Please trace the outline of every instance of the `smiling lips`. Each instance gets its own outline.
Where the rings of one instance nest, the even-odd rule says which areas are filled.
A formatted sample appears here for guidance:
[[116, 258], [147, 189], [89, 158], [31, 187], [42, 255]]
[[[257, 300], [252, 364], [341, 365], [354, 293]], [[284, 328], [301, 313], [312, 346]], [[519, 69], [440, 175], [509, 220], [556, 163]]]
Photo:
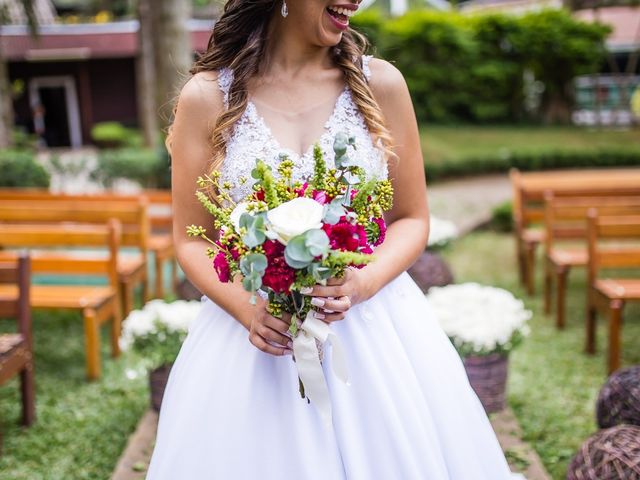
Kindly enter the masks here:
[[326, 8], [326, 11], [336, 27], [341, 30], [345, 30], [349, 25], [349, 18], [354, 15], [358, 8], [358, 4], [341, 4], [337, 5], [332, 5]]

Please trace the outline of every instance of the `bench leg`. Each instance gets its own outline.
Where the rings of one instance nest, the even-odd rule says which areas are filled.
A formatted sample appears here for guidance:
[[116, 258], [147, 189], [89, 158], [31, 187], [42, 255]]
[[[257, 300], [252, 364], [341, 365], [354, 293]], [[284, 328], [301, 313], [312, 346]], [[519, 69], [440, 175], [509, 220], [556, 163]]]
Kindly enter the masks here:
[[178, 266], [176, 257], [175, 256], [171, 259], [172, 279], [172, 283], [173, 293], [177, 292], [178, 288], [179, 281], [178, 276]]
[[565, 313], [566, 309], [565, 305], [566, 297], [566, 291], [567, 279], [569, 271], [568, 267], [558, 267], [556, 271], [557, 290], [556, 291], [556, 327], [559, 329], [565, 329]]
[[527, 243], [526, 246], [525, 256], [526, 262], [525, 274], [526, 276], [526, 290], [529, 295], [535, 295], [535, 265], [536, 243]]
[[114, 359], [119, 356], [121, 352], [119, 344], [119, 340], [121, 335], [122, 323], [122, 315], [121, 310], [118, 304], [114, 300], [112, 309], [111, 326], [111, 355]]
[[163, 262], [157, 252], [156, 252], [154, 256], [155, 264], [155, 297], [160, 299], [164, 298], [164, 293]]
[[524, 286], [526, 282], [526, 277], [525, 273], [526, 267], [526, 262], [523, 248], [523, 244], [516, 229], [514, 232], [517, 263], [520, 285]]
[[31, 352], [27, 352], [30, 358], [24, 369], [20, 372], [20, 378], [23, 409], [22, 424], [28, 426], [34, 422], [35, 418], [35, 384], [34, 377], [33, 360]]
[[100, 376], [100, 357], [99, 324], [95, 310], [91, 309], [84, 310], [84, 324], [86, 349], [87, 371], [87, 376], [89, 380], [97, 380]]
[[150, 300], [151, 300], [150, 295], [149, 282], [148, 271], [146, 268], [144, 274], [143, 272], [142, 285], [142, 300], [144, 304]]
[[622, 313], [624, 302], [620, 300], [611, 300], [609, 308], [609, 338], [608, 361], [608, 374], [610, 374], [617, 370], [620, 366], [620, 341]]
[[596, 337], [597, 315], [597, 310], [593, 302], [589, 296], [587, 300], [586, 313], [586, 337], [585, 352], [588, 354], [595, 354], [596, 350]]
[[123, 311], [122, 314], [124, 318], [133, 310], [134, 306], [134, 285], [129, 282], [121, 282], [122, 302], [122, 307]]
[[547, 258], [545, 262], [544, 283], [544, 314], [551, 314], [552, 298], [553, 279], [552, 266], [551, 261]]

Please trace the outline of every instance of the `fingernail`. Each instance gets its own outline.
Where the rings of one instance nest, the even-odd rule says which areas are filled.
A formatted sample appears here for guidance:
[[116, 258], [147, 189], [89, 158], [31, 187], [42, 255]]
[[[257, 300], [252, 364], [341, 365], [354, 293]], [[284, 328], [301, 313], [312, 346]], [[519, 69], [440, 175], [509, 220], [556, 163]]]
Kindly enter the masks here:
[[287, 343], [287, 348], [288, 346], [290, 350], [291, 349], [293, 348], [293, 344], [291, 340], [290, 339]]
[[314, 317], [318, 319], [324, 319], [326, 316], [323, 314], [319, 312], [314, 312]]
[[313, 287], [303, 287], [300, 289], [300, 293], [306, 295], [312, 293], [313, 289]]
[[311, 304], [315, 306], [322, 307], [325, 303], [325, 301], [317, 297], [313, 297], [311, 301]]

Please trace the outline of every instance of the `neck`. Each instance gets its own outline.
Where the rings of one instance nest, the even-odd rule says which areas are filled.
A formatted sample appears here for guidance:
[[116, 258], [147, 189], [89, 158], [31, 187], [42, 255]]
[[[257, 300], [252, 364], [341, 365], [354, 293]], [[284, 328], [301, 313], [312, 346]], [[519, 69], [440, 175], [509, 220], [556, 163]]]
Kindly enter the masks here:
[[265, 73], [278, 76], [293, 77], [310, 69], [328, 68], [331, 66], [330, 51], [329, 47], [322, 47], [308, 43], [298, 29], [293, 26], [285, 24], [286, 20], [277, 15], [272, 20], [269, 26], [265, 63]]

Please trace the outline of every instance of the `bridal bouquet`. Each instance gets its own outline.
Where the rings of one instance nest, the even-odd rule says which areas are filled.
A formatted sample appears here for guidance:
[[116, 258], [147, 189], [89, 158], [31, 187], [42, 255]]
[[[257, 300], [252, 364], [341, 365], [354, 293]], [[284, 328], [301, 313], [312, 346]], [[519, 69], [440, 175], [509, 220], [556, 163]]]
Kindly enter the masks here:
[[[314, 146], [314, 170], [310, 178], [296, 181], [292, 177], [294, 163], [285, 155], [281, 155], [276, 175], [263, 161], [257, 160], [251, 175], [253, 182], [251, 194], [236, 203], [231, 197], [232, 184], [221, 180], [219, 171], [198, 179], [197, 197], [213, 218], [213, 226], [218, 234], [212, 239], [204, 227], [192, 225], [186, 228], [188, 235], [201, 237], [211, 243], [208, 253], [220, 281], [228, 282], [239, 276], [245, 289], [253, 294], [250, 300], [255, 303], [257, 291], [264, 292], [269, 313], [279, 318], [284, 311], [292, 315], [289, 331], [294, 342], [294, 356], [300, 374], [303, 349], [295, 347], [305, 338], [315, 337], [313, 344], [325, 342], [333, 334], [324, 322], [317, 321], [311, 314], [311, 297], [301, 294], [305, 287], [326, 283], [330, 277], [341, 277], [347, 267], [360, 268], [373, 260], [373, 248], [384, 241], [386, 228], [382, 213], [392, 207], [393, 190], [390, 181], [368, 178], [362, 168], [351, 163], [347, 151], [349, 145], [355, 145], [355, 140], [340, 132], [334, 139], [335, 168], [328, 168], [319, 145]], [[304, 375], [300, 375], [301, 396], [305, 397]], [[240, 185], [249, 179], [239, 178]]]

